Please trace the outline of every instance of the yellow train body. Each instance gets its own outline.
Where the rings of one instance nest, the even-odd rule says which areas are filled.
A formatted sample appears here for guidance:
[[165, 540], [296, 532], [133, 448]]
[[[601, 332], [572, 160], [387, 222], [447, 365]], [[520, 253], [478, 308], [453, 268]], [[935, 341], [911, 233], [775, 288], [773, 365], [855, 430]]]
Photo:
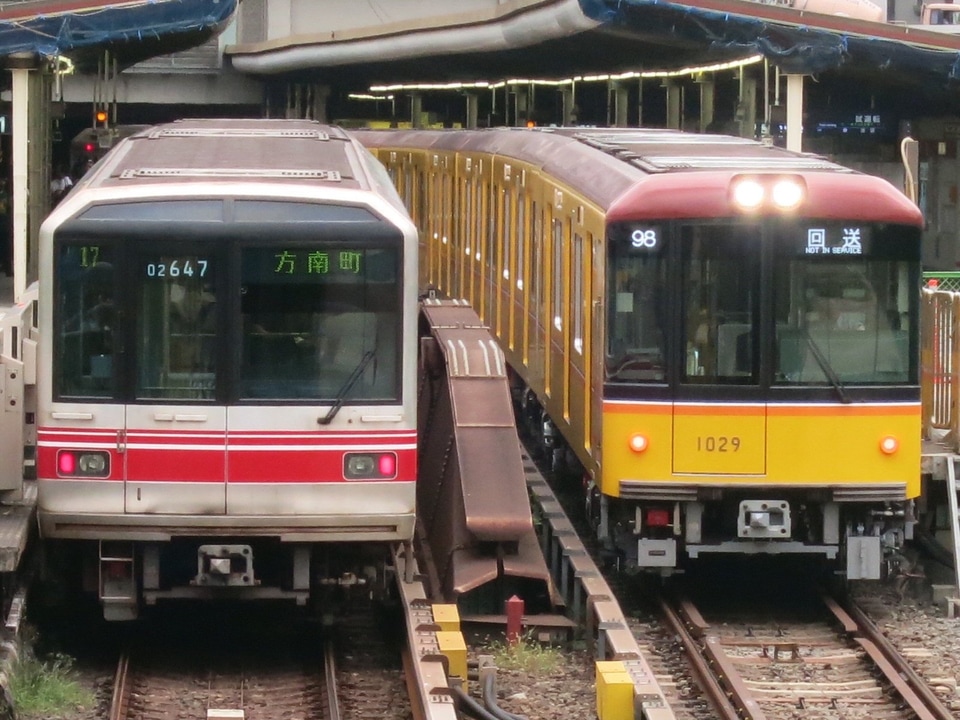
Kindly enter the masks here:
[[[920, 418], [915, 405], [838, 406], [829, 408], [744, 406], [733, 408], [727, 405], [676, 406], [653, 404], [604, 403], [603, 422], [604, 449], [601, 487], [604, 494], [619, 496], [622, 478], [652, 485], [673, 483], [692, 485], [762, 486], [766, 489], [862, 485], [904, 487], [907, 499], [920, 495]], [[895, 455], [883, 453], [879, 440], [889, 436], [903, 438], [903, 444]], [[640, 455], [630, 448], [630, 438], [640, 431], [649, 439], [649, 446]]]
[[[421, 232], [421, 288], [469, 302], [498, 339], [517, 383], [521, 409], [530, 403], [544, 443], [582, 469], [601, 537], [642, 566], [671, 567], [705, 552], [814, 552], [835, 560], [851, 554], [867, 558], [868, 569], [847, 564], [848, 577], [875, 577], [890, 534], [878, 517], [896, 517], [894, 535], [902, 539], [909, 501], [920, 495], [921, 422], [918, 371], [918, 300], [907, 291], [919, 285], [919, 211], [884, 182], [800, 157], [777, 157], [740, 139], [699, 140], [666, 131], [549, 131], [359, 132], [359, 138], [384, 163]], [[772, 211], [751, 215], [735, 208], [731, 189], [741, 177], [773, 185], [780, 162], [806, 193], [809, 215]], [[703, 278], [729, 258], [708, 247], [712, 238], [739, 253], [738, 228], [766, 240], [749, 246], [743, 268], [728, 272], [728, 283], [742, 282], [752, 315], [723, 314], [724, 295]], [[621, 316], [660, 329], [659, 355], [635, 339], [619, 369], [614, 348]], [[639, 283], [627, 276], [631, 268], [652, 264], [655, 252], [665, 257], [662, 274]], [[701, 333], [689, 308], [712, 293], [699, 312], [713, 314], [712, 325]], [[872, 359], [851, 349], [871, 332], [879, 349]], [[848, 283], [816, 307], [815, 290], [842, 282]], [[815, 330], [814, 313], [837, 323], [828, 330]], [[663, 157], [641, 158], [632, 141]], [[776, 276], [798, 287], [780, 288]], [[773, 543], [781, 532], [793, 542]]]

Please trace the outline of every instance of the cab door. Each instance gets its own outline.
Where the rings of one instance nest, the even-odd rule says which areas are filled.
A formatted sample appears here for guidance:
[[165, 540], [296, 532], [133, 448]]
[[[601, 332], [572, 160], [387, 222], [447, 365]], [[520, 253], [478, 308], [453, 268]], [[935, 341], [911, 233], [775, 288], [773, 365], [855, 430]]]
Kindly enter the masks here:
[[699, 474], [757, 476], [766, 473], [766, 401], [760, 383], [760, 335], [762, 304], [760, 293], [761, 258], [760, 231], [758, 226], [680, 225], [680, 287], [684, 288], [680, 311], [680, 351], [682, 355], [674, 411], [673, 473], [678, 474]]
[[218, 363], [223, 347], [221, 308], [217, 306], [217, 284], [226, 269], [220, 255], [210, 246], [193, 244], [179, 246], [166, 241], [162, 251], [146, 242], [128, 258], [127, 303], [134, 315], [126, 337], [133, 397], [126, 407], [123, 447], [125, 458], [125, 512], [130, 513], [182, 513], [216, 515], [226, 513], [226, 409], [216, 395]]

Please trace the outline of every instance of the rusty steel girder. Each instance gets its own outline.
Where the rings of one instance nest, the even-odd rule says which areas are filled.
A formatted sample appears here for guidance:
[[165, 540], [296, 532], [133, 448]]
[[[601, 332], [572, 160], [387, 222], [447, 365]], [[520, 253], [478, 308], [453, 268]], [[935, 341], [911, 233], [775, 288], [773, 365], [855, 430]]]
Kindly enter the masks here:
[[474, 612], [503, 612], [503, 602], [513, 594], [525, 600], [527, 612], [547, 611], [552, 604], [549, 575], [533, 525], [503, 353], [471, 307], [458, 301], [427, 299], [422, 302], [420, 319], [419, 442], [418, 516], [435, 565], [444, 598]]

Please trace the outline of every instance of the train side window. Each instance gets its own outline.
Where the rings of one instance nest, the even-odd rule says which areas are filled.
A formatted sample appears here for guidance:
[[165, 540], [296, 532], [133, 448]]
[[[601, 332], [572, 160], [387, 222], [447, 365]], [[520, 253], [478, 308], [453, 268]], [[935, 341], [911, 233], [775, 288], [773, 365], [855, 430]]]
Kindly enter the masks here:
[[58, 305], [54, 310], [55, 334], [54, 366], [55, 392], [59, 398], [90, 398], [113, 399], [117, 390], [114, 357], [115, 323], [114, 302], [118, 278], [113, 247], [106, 243], [95, 242], [88, 244], [64, 244], [59, 247], [56, 274], [59, 284], [57, 293]]
[[552, 272], [553, 298], [552, 302], [553, 308], [553, 323], [556, 330], [563, 330], [563, 289], [564, 283], [560, 281], [563, 277], [564, 236], [563, 231], [563, 220], [554, 218], [553, 225], [553, 267]]
[[583, 273], [584, 259], [584, 245], [583, 238], [578, 232], [573, 238], [572, 260], [571, 267], [571, 299], [573, 346], [577, 353], [583, 354], [583, 310], [584, 298], [583, 294], [584, 280]]
[[517, 231], [516, 254], [516, 263], [515, 272], [517, 289], [522, 291], [524, 287], [525, 255], [527, 244], [527, 227], [525, 223], [525, 218], [526, 198], [525, 193], [521, 193], [518, 198], [516, 223]]

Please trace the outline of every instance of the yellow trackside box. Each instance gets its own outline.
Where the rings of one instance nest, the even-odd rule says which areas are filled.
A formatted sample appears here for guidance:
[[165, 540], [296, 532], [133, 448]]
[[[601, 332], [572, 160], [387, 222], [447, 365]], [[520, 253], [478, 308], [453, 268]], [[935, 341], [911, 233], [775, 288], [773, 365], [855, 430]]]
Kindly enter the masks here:
[[442, 631], [457, 632], [460, 630], [460, 622], [458, 609], [455, 604], [434, 604], [432, 607], [433, 618], [435, 623]]
[[633, 704], [634, 696], [634, 683], [622, 661], [597, 661], [596, 668], [597, 715], [600, 720], [633, 720], [634, 716]]
[[440, 653], [447, 658], [449, 676], [459, 676], [466, 684], [467, 678], [467, 647], [463, 636], [460, 632], [438, 631], [436, 634]]

